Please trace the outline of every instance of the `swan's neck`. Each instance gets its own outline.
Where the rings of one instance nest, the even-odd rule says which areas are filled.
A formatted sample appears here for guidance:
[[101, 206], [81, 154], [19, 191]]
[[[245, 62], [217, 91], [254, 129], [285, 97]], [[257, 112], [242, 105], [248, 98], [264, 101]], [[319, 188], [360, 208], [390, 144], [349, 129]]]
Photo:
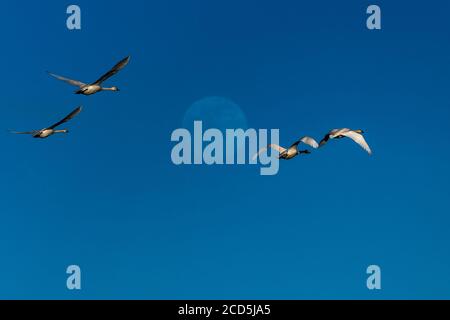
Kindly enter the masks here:
[[64, 129], [60, 130], [54, 130], [54, 133], [66, 133], [69, 131], [67, 129]]
[[101, 90], [104, 91], [116, 91], [115, 88], [111, 87], [110, 88], [106, 87], [102, 87]]

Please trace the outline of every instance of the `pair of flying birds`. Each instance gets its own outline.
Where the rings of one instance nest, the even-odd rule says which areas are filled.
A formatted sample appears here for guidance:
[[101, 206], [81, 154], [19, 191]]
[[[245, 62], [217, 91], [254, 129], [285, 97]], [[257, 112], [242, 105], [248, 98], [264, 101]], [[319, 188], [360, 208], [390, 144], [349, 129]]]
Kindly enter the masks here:
[[[130, 57], [128, 56], [120, 61], [110, 70], [99, 78], [99, 79], [92, 83], [87, 84], [80, 81], [74, 80], [67, 78], [52, 73], [48, 73], [57, 79], [65, 82], [72, 85], [79, 87], [79, 89], [75, 92], [76, 94], [91, 95], [96, 93], [100, 91], [119, 91], [119, 88], [115, 86], [109, 87], [103, 87], [102, 83], [114, 75], [122, 69], [129, 63]], [[12, 131], [12, 133], [19, 134], [29, 134], [36, 138], [46, 138], [56, 133], [66, 133], [69, 131], [66, 129], [57, 130], [56, 128], [62, 124], [67, 122], [72, 119], [80, 113], [82, 109], [81, 105], [71, 112], [71, 113], [61, 120], [54, 124], [48, 127], [38, 130], [27, 131], [21, 132]]]
[[312, 153], [308, 150], [300, 150], [298, 146], [302, 143], [307, 145], [315, 149], [321, 147], [327, 143], [331, 139], [341, 139], [346, 137], [351, 139], [355, 142], [360, 146], [371, 156], [372, 152], [369, 146], [365, 140], [363, 135], [363, 131], [359, 129], [358, 130], [354, 130], [346, 128], [341, 129], [334, 129], [327, 133], [321, 141], [317, 144], [316, 140], [308, 136], [303, 137], [294, 143], [288, 148], [284, 148], [278, 145], [274, 144], [270, 144], [266, 147], [261, 148], [258, 153], [254, 155], [253, 160], [255, 160], [258, 156], [267, 151], [268, 148], [271, 148], [279, 152], [279, 159], [289, 160], [301, 154], [307, 154]]

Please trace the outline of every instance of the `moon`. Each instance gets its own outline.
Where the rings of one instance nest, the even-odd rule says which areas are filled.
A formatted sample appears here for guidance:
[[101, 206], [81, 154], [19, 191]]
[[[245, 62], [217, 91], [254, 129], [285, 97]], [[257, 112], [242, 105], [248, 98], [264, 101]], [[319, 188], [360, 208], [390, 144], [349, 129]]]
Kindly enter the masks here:
[[195, 121], [202, 121], [204, 130], [211, 128], [215, 128], [225, 132], [226, 129], [239, 129], [247, 130], [247, 120], [245, 115], [239, 105], [227, 98], [218, 96], [211, 96], [209, 97], [205, 97], [195, 102], [189, 107], [184, 116], [183, 125], [186, 128], [192, 128]]

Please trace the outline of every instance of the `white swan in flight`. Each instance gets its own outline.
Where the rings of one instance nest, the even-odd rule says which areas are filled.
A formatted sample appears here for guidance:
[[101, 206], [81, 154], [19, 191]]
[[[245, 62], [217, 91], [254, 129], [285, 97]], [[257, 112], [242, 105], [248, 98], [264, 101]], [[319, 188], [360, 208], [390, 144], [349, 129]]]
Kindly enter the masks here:
[[43, 139], [48, 137], [56, 133], [66, 133], [70, 132], [66, 129], [56, 130], [55, 128], [66, 122], [70, 120], [80, 113], [82, 109], [81, 105], [80, 107], [78, 107], [74, 110], [68, 115], [64, 118], [58, 122], [46, 128], [40, 130], [36, 130], [24, 132], [11, 131], [11, 133], [18, 134], [29, 134], [33, 136], [35, 138], [39, 138]]
[[329, 132], [321, 141], [320, 143], [320, 147], [321, 147], [327, 143], [329, 139], [340, 139], [346, 137], [350, 138], [351, 139], [359, 145], [371, 156], [372, 152], [369, 146], [365, 140], [363, 135], [364, 131], [359, 129], [355, 130], [352, 130], [347, 128], [343, 128], [341, 129], [334, 129]]
[[253, 157], [254, 161], [258, 156], [267, 151], [268, 147], [278, 151], [279, 155], [278, 159], [282, 159], [289, 160], [301, 154], [307, 154], [312, 153], [308, 150], [299, 150], [298, 147], [301, 142], [315, 149], [319, 147], [318, 143], [312, 138], [307, 136], [305, 136], [300, 139], [294, 143], [287, 149], [275, 144], [270, 144], [266, 147], [261, 148]]
[[111, 88], [106, 87], [102, 87], [102, 83], [112, 76], [117, 73], [127, 65], [130, 59], [130, 55], [120, 61], [110, 70], [93, 83], [87, 84], [80, 81], [74, 80], [67, 78], [48, 72], [52, 76], [59, 80], [63, 81], [69, 84], [76, 86], [81, 88], [74, 92], [77, 94], [91, 95], [96, 93], [100, 91], [120, 91], [118, 87], [114, 86], [110, 87]]

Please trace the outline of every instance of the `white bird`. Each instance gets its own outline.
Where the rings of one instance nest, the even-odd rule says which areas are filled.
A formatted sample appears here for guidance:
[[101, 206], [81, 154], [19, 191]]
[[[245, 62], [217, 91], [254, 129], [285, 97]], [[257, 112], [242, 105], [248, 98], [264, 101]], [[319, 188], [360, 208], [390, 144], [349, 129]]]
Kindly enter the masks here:
[[275, 144], [270, 144], [266, 147], [261, 148], [253, 157], [254, 161], [258, 156], [267, 151], [268, 147], [278, 151], [279, 155], [278, 159], [282, 159], [289, 160], [301, 154], [307, 154], [312, 153], [308, 150], [299, 150], [298, 147], [301, 142], [315, 149], [319, 147], [318, 143], [312, 138], [307, 136], [304, 136], [293, 144], [287, 149]]
[[70, 120], [80, 113], [82, 109], [81, 105], [80, 107], [78, 107], [63, 119], [56, 123], [46, 128], [40, 130], [36, 130], [24, 132], [21, 132], [11, 131], [11, 133], [18, 134], [29, 134], [33, 136], [35, 138], [39, 138], [43, 139], [48, 137], [56, 133], [66, 133], [70, 132], [67, 129], [57, 130], [55, 128], [66, 122]]
[[329, 139], [340, 139], [346, 137], [350, 138], [351, 139], [359, 145], [371, 156], [372, 152], [369, 146], [365, 140], [363, 135], [364, 131], [359, 129], [355, 130], [352, 130], [347, 128], [343, 128], [341, 129], [334, 129], [329, 132], [321, 141], [320, 143], [320, 147], [321, 147], [327, 143]]
[[111, 88], [106, 87], [102, 87], [102, 83], [112, 76], [117, 73], [127, 65], [130, 59], [130, 55], [119, 62], [110, 70], [93, 83], [87, 84], [80, 81], [67, 78], [48, 72], [52, 76], [60, 80], [72, 85], [76, 86], [81, 88], [74, 92], [77, 94], [91, 95], [96, 93], [100, 91], [120, 91], [118, 87], [114, 86], [110, 87]]

